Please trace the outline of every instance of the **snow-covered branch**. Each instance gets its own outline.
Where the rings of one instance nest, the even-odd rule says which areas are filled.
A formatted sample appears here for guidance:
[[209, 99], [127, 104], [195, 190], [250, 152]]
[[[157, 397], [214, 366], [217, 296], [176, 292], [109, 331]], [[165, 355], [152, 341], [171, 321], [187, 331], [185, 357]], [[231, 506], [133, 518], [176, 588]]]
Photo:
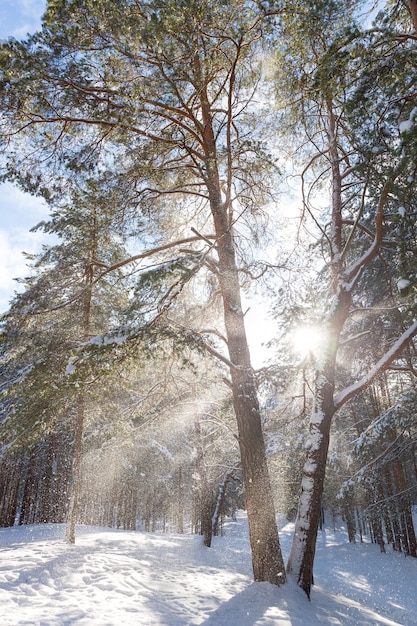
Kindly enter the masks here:
[[370, 386], [374, 379], [386, 370], [390, 365], [402, 352], [405, 347], [417, 332], [417, 320], [414, 320], [413, 324], [401, 335], [391, 348], [374, 366], [362, 379], [351, 385], [338, 394], [334, 400], [334, 405], [337, 410], [348, 401]]
[[97, 282], [107, 274], [127, 265], [144, 259], [166, 250], [196, 241], [215, 239], [215, 235], [208, 235], [203, 237], [199, 235], [182, 239], [167, 243], [158, 247], [148, 250], [123, 260], [113, 265], [107, 267], [97, 278], [95, 282]]
[[340, 343], [340, 346], [344, 346], [355, 341], [360, 338], [369, 334], [372, 331], [368, 330], [356, 334], [356, 335], [349, 337]]

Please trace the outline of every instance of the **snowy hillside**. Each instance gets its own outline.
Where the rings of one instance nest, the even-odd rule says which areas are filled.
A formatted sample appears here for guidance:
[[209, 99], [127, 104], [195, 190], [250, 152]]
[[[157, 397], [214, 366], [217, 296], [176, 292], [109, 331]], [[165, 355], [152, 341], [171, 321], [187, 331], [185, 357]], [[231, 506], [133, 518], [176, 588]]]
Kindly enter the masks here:
[[[319, 534], [312, 602], [308, 602], [303, 593], [291, 584], [279, 589], [267, 583], [252, 583], [245, 515], [241, 513], [235, 521], [227, 521], [224, 537], [215, 538], [212, 549], [204, 548], [200, 536], [153, 534], [79, 527], [77, 545], [71, 546], [63, 542], [64, 526], [54, 525], [17, 527], [0, 530], [0, 601], [2, 626], [30, 625], [35, 626], [192, 626], [316, 626], [320, 625], [369, 626], [417, 625], [417, 560], [395, 553], [380, 554], [378, 546], [367, 544], [348, 544], [344, 533], [323, 532]], [[284, 553], [288, 552], [292, 526], [288, 525], [280, 532]]]

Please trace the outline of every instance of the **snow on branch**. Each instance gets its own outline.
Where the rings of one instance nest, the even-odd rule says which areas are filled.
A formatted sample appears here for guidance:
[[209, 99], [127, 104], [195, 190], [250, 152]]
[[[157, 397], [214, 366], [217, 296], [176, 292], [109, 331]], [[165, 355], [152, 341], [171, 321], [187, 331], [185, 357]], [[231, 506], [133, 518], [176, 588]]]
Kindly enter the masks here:
[[417, 320], [414, 320], [413, 324], [401, 335], [391, 348], [374, 366], [362, 379], [351, 385], [338, 394], [335, 398], [334, 403], [335, 408], [338, 409], [351, 399], [370, 386], [374, 379], [384, 372], [395, 359], [400, 355], [404, 348], [417, 332]]
[[215, 240], [216, 239], [215, 235], [207, 235], [203, 237], [201, 234], [167, 243], [155, 248], [140, 253], [107, 267], [96, 279], [95, 282], [97, 282], [107, 274], [127, 265], [144, 259], [169, 249], [193, 242], [200, 241], [203, 239], [208, 241], [211, 239]]

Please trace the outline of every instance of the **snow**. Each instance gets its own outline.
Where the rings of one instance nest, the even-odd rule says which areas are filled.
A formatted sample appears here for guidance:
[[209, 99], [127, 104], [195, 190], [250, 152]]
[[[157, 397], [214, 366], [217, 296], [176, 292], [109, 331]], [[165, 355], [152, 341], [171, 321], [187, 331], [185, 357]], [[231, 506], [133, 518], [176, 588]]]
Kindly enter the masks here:
[[68, 376], [72, 374], [76, 371], [76, 366], [74, 365], [75, 357], [70, 357], [67, 363], [65, 371], [65, 374]]
[[406, 289], [411, 283], [410, 282], [408, 279], [400, 278], [397, 282], [397, 287], [399, 291]]
[[405, 120], [400, 123], [399, 126], [399, 132], [402, 134], [408, 132], [410, 132], [413, 128], [413, 121], [409, 119], [410, 120]]
[[406, 133], [412, 131], [413, 129], [413, 121], [417, 114], [417, 107], [414, 107], [411, 112], [408, 120], [403, 120], [399, 125], [399, 130], [400, 134]]
[[88, 344], [100, 346], [105, 346], [109, 345], [116, 344], [120, 345], [126, 341], [128, 337], [125, 335], [118, 334], [113, 336], [109, 335], [98, 335], [89, 340]]
[[[75, 547], [64, 542], [64, 526], [47, 524], [0, 529], [0, 602], [3, 626], [138, 626], [316, 626], [320, 625], [367, 626], [417, 625], [417, 560], [391, 551], [383, 555], [375, 544], [348, 544], [346, 532], [319, 531], [312, 602], [308, 601], [303, 592], [291, 582], [281, 588], [265, 583], [253, 583], [252, 577], [246, 516], [239, 512], [236, 521], [230, 520], [225, 524], [225, 537], [214, 537], [212, 549], [204, 548], [201, 536], [190, 535], [156, 534], [78, 526]], [[280, 532], [284, 553], [288, 551], [294, 526], [289, 524]]]

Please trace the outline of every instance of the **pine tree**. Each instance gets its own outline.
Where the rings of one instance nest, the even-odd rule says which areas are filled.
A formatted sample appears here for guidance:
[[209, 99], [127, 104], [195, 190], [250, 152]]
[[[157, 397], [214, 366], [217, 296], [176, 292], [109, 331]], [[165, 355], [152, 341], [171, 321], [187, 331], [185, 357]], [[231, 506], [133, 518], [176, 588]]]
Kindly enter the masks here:
[[[7, 147], [10, 170], [28, 187], [39, 191], [46, 183], [46, 171], [58, 178], [64, 169], [76, 175], [97, 162], [117, 171], [123, 190], [137, 203], [137, 216], [149, 212], [158, 223], [168, 223], [168, 216], [182, 217], [184, 237], [173, 242], [167, 231], [161, 245], [172, 249], [196, 241], [206, 247], [200, 257], [214, 273], [222, 298], [227, 355], [219, 355], [228, 366], [238, 427], [255, 579], [279, 584], [286, 580], [277, 531], [254, 375], [250, 359], [242, 307], [237, 240], [241, 223], [252, 229], [257, 208], [268, 198], [268, 177], [275, 168], [257, 133], [250, 132], [261, 117], [256, 106], [252, 106], [253, 89], [260, 77], [260, 39], [269, 25], [264, 8], [231, 0], [220, 4], [213, 2], [89, 2], [49, 2], [42, 32], [25, 42], [9, 42], [1, 51], [4, 136], [21, 135], [34, 150], [25, 150], [25, 157], [9, 143]], [[161, 305], [166, 308], [181, 288], [179, 282]], [[189, 237], [190, 222], [195, 235]]]
[[[373, 105], [360, 107], [358, 92], [365, 96], [364, 84], [370, 85], [375, 76], [361, 59], [377, 52], [378, 46], [373, 44], [373, 34], [362, 33], [353, 21], [354, 3], [315, 3], [314, 9], [300, 6], [294, 16], [289, 16], [282, 22], [286, 45], [281, 45], [280, 53], [285, 60], [284, 79], [294, 102], [294, 124], [301, 124], [304, 131], [305, 159], [302, 175], [304, 215], [311, 217], [321, 235], [327, 258], [329, 304], [322, 314], [322, 343], [317, 358], [313, 409], [309, 427], [310, 435], [301, 484], [301, 492], [294, 537], [287, 570], [310, 597], [317, 530], [319, 526], [331, 424], [336, 411], [365, 388], [400, 355], [417, 331], [417, 326], [407, 312], [410, 326], [403, 331], [391, 328], [398, 338], [395, 343], [391, 334], [377, 361], [353, 383], [343, 389], [343, 368], [340, 360], [342, 343], [356, 341], [362, 337], [350, 315], [354, 309], [364, 307], [366, 292], [372, 289], [371, 281], [392, 231], [386, 228], [387, 215], [392, 211], [392, 194], [404, 194], [410, 169], [410, 153], [404, 145], [399, 149], [395, 138], [389, 139], [384, 128], [376, 135], [372, 132], [378, 122], [373, 116], [377, 111], [387, 125], [392, 123], [392, 112], [387, 104], [387, 95], [383, 79], [376, 83], [376, 88], [366, 93], [366, 102]], [[321, 216], [314, 207], [313, 200], [321, 191], [325, 180], [329, 181], [329, 207], [323, 207]], [[389, 298], [389, 281], [378, 295], [380, 307]], [[389, 60], [383, 55], [379, 57], [379, 70]], [[358, 124], [359, 109], [368, 123]], [[390, 244], [399, 246], [394, 237]]]
[[[1, 430], [8, 448], [37, 450], [40, 458], [42, 447], [40, 440], [55, 441], [56, 450], [44, 459], [49, 468], [39, 468], [40, 474], [49, 475], [56, 455], [63, 454], [68, 464], [68, 452], [60, 444], [64, 442], [68, 445], [68, 432], [72, 433], [70, 444], [72, 449], [73, 465], [69, 503], [60, 501], [61, 508], [67, 511], [67, 539], [74, 543], [81, 468], [83, 441], [86, 417], [97, 398], [97, 389], [92, 389], [86, 374], [77, 380], [72, 373], [74, 366], [72, 356], [79, 345], [87, 343], [103, 328], [109, 329], [108, 318], [115, 320], [117, 315], [117, 303], [123, 300], [108, 281], [103, 281], [98, 288], [93, 288], [99, 259], [114, 261], [122, 248], [112, 238], [112, 213], [103, 209], [99, 212], [100, 201], [97, 190], [92, 191], [88, 186], [68, 193], [54, 209], [49, 222], [37, 226], [58, 238], [58, 243], [46, 248], [39, 256], [32, 259], [33, 275], [27, 279], [25, 291], [17, 296], [4, 320], [4, 359], [6, 374], [2, 389], [3, 397]], [[67, 491], [68, 484], [61, 495]]]

